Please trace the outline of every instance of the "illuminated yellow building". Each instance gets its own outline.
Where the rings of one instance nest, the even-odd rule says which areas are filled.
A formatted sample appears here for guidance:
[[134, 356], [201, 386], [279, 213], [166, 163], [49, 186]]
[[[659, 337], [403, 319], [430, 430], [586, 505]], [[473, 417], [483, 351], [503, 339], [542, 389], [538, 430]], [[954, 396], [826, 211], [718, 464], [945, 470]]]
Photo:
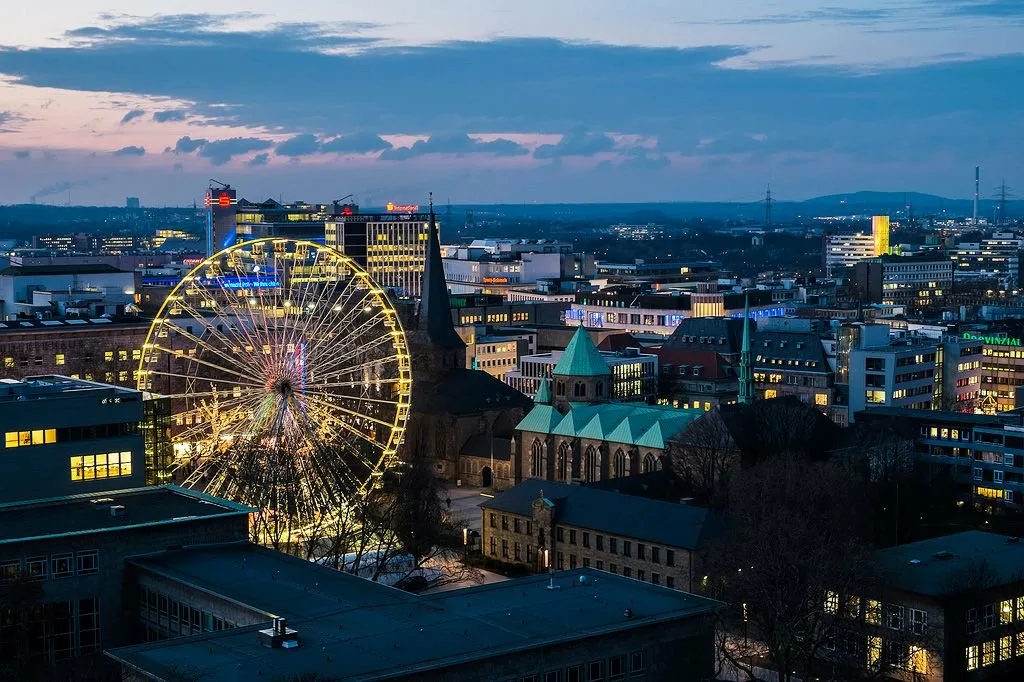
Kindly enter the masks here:
[[890, 247], [889, 239], [890, 235], [890, 220], [888, 216], [877, 215], [872, 217], [872, 233], [874, 245], [874, 256], [888, 255]]
[[[404, 213], [399, 211], [371, 214], [359, 213], [358, 207], [344, 206], [348, 210], [330, 217], [325, 223], [325, 243], [348, 255], [366, 270], [376, 282], [386, 289], [397, 291], [400, 295], [417, 297], [421, 295], [427, 243], [430, 226], [430, 215], [426, 213]], [[396, 209], [414, 208], [410, 206], [392, 206]]]

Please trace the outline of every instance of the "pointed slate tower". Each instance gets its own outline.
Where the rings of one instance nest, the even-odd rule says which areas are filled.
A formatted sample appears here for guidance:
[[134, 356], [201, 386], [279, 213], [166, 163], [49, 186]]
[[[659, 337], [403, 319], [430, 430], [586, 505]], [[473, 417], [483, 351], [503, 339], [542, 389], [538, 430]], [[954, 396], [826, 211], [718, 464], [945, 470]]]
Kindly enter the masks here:
[[754, 397], [753, 368], [751, 354], [750, 320], [749, 307], [749, 295], [745, 295], [745, 300], [742, 344], [740, 357], [738, 403], [743, 404], [752, 404]]
[[423, 291], [417, 315], [416, 328], [409, 335], [413, 353], [413, 364], [414, 380], [435, 381], [450, 369], [466, 368], [466, 345], [455, 330], [452, 320], [452, 315], [441, 255], [438, 229], [431, 199], [429, 232], [423, 280]]

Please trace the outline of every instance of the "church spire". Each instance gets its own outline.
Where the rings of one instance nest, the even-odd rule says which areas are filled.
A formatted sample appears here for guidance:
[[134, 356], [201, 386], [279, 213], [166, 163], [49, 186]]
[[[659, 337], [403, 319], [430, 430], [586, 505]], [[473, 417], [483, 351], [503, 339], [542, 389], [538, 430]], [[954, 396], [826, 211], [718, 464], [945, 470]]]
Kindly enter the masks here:
[[417, 319], [417, 329], [425, 333], [432, 344], [447, 349], [464, 348], [465, 344], [454, 329], [450, 304], [440, 248], [439, 237], [431, 194], [430, 203], [430, 223], [423, 278], [423, 284]]
[[749, 293], [745, 297], [742, 344], [740, 358], [738, 403], [743, 404], [751, 404], [754, 399], [753, 370], [751, 358], [750, 320], [749, 305]]

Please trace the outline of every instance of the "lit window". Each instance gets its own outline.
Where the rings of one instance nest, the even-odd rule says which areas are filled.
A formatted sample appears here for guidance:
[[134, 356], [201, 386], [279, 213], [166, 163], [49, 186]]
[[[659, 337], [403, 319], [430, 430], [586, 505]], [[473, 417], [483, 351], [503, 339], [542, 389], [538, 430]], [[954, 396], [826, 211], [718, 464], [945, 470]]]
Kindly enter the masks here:
[[1014, 616], [1013, 599], [1005, 600], [1000, 603], [1000, 624], [1007, 624], [1012, 622]]
[[113, 361], [113, 351], [105, 351], [104, 354], [104, 361], [109, 362]]
[[777, 389], [766, 389], [764, 395], [765, 400], [777, 398]]
[[978, 646], [970, 646], [966, 648], [966, 666], [968, 671], [972, 671], [978, 669]]
[[132, 465], [131, 452], [118, 452], [102, 454], [70, 457], [71, 475], [71, 481], [92, 480], [128, 476], [132, 475]]
[[65, 365], [65, 355], [63, 354], [56, 354], [55, 357], [55, 365], [61, 366]]
[[870, 624], [881, 625], [881, 601], [869, 599], [865, 603], [865, 621]]
[[839, 598], [838, 593], [831, 591], [825, 591], [824, 609], [826, 613], [834, 614], [838, 612]]
[[873, 666], [879, 662], [881, 657], [882, 643], [881, 637], [877, 636], [869, 636], [867, 639], [867, 663], [869, 667]]
[[996, 660], [996, 641], [994, 640], [982, 642], [982, 661], [981, 663], [983, 667], [993, 665]]
[[4, 357], [4, 369], [11, 369], [15, 368], [15, 359], [12, 357]]
[[1000, 661], [1005, 661], [1013, 658], [1012, 647], [1012, 637], [1007, 635], [1000, 638], [999, 641], [999, 647], [998, 656]]
[[928, 671], [928, 659], [926, 650], [922, 647], [918, 645], [910, 645], [909, 649], [908, 668], [910, 671], [918, 674], [927, 675]]
[[819, 406], [827, 406], [829, 403], [829, 397], [827, 393], [817, 393], [815, 396], [815, 404]]
[[19, 446], [19, 432], [5, 432], [5, 448], [15, 448]]

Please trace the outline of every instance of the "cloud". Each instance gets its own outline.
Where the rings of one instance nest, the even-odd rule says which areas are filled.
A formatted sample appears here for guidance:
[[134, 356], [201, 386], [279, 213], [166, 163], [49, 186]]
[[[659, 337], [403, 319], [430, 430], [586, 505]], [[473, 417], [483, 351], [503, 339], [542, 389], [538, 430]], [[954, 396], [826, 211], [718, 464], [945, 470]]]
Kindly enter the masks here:
[[178, 110], [170, 110], [166, 111], [153, 112], [152, 119], [155, 123], [177, 122], [186, 120], [186, 112]]
[[1024, 19], [1024, 4], [1017, 0], [963, 0], [955, 1], [947, 0], [942, 3], [944, 15], [960, 17], [973, 17], [1007, 19]]
[[19, 128], [18, 124], [22, 123], [28, 120], [27, 118], [13, 111], [0, 111], [0, 133], [16, 132]]
[[179, 163], [175, 163], [172, 168], [172, 172], [177, 173], [181, 173], [184, 169], [183, 164]]
[[392, 144], [376, 134], [370, 133], [353, 133], [326, 141], [321, 144], [321, 152], [326, 153], [361, 154], [389, 150], [393, 148]]
[[258, 167], [267, 165], [269, 160], [269, 153], [260, 153], [255, 156], [250, 160], [246, 164], [247, 167]]
[[206, 142], [199, 150], [199, 156], [210, 160], [213, 165], [223, 165], [227, 163], [235, 156], [242, 155], [255, 151], [267, 150], [275, 145], [272, 141], [253, 137], [236, 137], [228, 139]]
[[615, 140], [603, 133], [590, 133], [577, 130], [566, 135], [556, 144], [542, 145], [534, 150], [533, 158], [542, 159], [553, 159], [571, 156], [580, 156], [587, 157], [606, 152], [612, 151], [615, 146]]
[[33, 193], [33, 198], [40, 198], [66, 192], [75, 187], [75, 184], [70, 181], [62, 181], [62, 182], [51, 184], [40, 189]]
[[140, 146], [127, 146], [113, 152], [112, 155], [116, 157], [140, 157], [145, 155], [145, 149]]
[[183, 136], [177, 140], [174, 148], [169, 151], [179, 154], [190, 154], [204, 147], [209, 141], [205, 139], [194, 139], [188, 136]]
[[14, 157], [19, 160], [25, 160], [31, 158], [31, 151], [27, 150], [14, 151]]
[[317, 153], [320, 148], [320, 144], [316, 136], [312, 134], [299, 134], [277, 145], [274, 151], [278, 156], [295, 157], [305, 156]]
[[625, 168], [650, 171], [653, 170], [661, 170], [670, 166], [671, 162], [669, 158], [663, 154], [644, 148], [636, 147], [626, 151], [624, 159], [620, 165]]
[[426, 140], [419, 140], [409, 147], [404, 147], [384, 150], [380, 156], [381, 160], [402, 160], [432, 154], [442, 154], [462, 156], [469, 154], [477, 154], [481, 153], [504, 157], [525, 155], [529, 153], [524, 147], [513, 141], [502, 138], [487, 142], [472, 138], [462, 132], [458, 134], [444, 134], [432, 135]]
[[125, 125], [133, 120], [141, 117], [145, 115], [145, 111], [141, 109], [134, 109], [129, 111], [124, 115], [120, 121], [120, 125]]

